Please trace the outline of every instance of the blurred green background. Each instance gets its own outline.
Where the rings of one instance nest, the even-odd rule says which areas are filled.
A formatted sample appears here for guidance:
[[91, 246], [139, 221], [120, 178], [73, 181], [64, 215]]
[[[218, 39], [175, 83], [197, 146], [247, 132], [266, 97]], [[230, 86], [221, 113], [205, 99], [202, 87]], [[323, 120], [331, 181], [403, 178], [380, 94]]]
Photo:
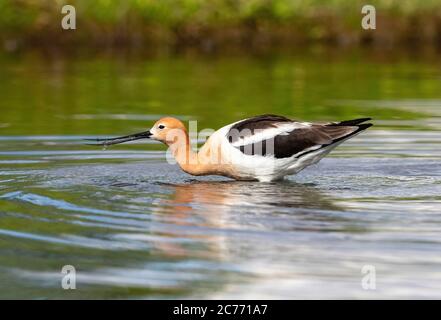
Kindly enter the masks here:
[[[368, 1], [377, 8], [377, 30], [363, 30], [361, 25], [363, 1], [341, 0], [215, 0], [211, 1], [193, 0], [100, 0], [90, 1], [20, 0], [14, 1], [0, 0], [0, 38], [4, 50], [0, 52], [0, 134], [11, 135], [62, 135], [117, 134], [145, 128], [162, 115], [176, 115], [186, 119], [198, 119], [202, 126], [216, 128], [238, 119], [262, 113], [278, 113], [306, 120], [339, 120], [353, 117], [372, 116], [381, 121], [430, 118], [436, 115], [422, 102], [406, 108], [401, 101], [413, 100], [440, 99], [439, 74], [439, 47], [441, 36], [441, 1], [394, 0]], [[76, 7], [76, 30], [63, 30], [61, 9], [66, 3]], [[414, 121], [410, 126], [421, 129], [427, 126]], [[376, 129], [390, 124], [377, 122]]]
[[[0, 0], [0, 39], [7, 50], [16, 50], [25, 46], [72, 45], [135, 47], [190, 45], [206, 50], [220, 49], [226, 46], [267, 47], [280, 44], [289, 45], [312, 42], [320, 42], [335, 45], [361, 44], [372, 43], [380, 45], [394, 45], [414, 43], [439, 43], [441, 36], [441, 0], [372, 0], [368, 1], [354, 0], [163, 0], [93, 0]], [[361, 7], [366, 4], [374, 5], [377, 11], [377, 30], [367, 32], [360, 27]], [[77, 17], [77, 28], [74, 32], [62, 30], [60, 24], [62, 16], [61, 9], [66, 3], [75, 6]]]

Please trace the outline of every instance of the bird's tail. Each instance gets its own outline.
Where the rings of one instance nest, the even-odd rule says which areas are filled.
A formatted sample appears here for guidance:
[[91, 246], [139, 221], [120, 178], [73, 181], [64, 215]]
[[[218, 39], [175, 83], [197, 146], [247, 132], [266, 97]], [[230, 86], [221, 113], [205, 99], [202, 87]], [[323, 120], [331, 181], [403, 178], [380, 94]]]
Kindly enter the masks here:
[[361, 118], [357, 119], [349, 120], [344, 121], [331, 123], [325, 126], [328, 127], [333, 127], [337, 130], [336, 126], [343, 130], [346, 129], [342, 127], [358, 127], [358, 129], [354, 130], [352, 130], [347, 134], [341, 136], [333, 141], [332, 145], [333, 144], [340, 141], [345, 140], [351, 137], [356, 135], [362, 131], [366, 130], [367, 129], [373, 125], [372, 123], [362, 123], [371, 120], [371, 118]]
[[[359, 125], [364, 122], [371, 120], [373, 119], [369, 118], [358, 118], [360, 119], [347, 120], [338, 122], [330, 123], [329, 126], [355, 126]], [[372, 125], [370, 123], [368, 127]]]

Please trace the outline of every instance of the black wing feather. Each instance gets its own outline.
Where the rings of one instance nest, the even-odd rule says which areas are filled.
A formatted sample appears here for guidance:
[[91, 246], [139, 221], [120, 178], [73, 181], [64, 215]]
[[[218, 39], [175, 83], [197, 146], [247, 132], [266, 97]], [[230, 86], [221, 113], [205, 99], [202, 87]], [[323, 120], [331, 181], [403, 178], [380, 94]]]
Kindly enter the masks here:
[[276, 123], [287, 122], [293, 122], [294, 120], [281, 116], [270, 114], [266, 114], [262, 115], [256, 116], [246, 119], [237, 123], [230, 128], [230, 131], [235, 130], [241, 131], [244, 130], [249, 130], [253, 131], [256, 130], [260, 130], [272, 127], [275, 127]]
[[[370, 120], [370, 118], [363, 118], [361, 119], [349, 120], [336, 123], [320, 124], [312, 124], [307, 128], [299, 128], [285, 134], [275, 136], [275, 138], [236, 147], [242, 152], [247, 155], [254, 155], [267, 156], [272, 155], [276, 158], [286, 158], [298, 154], [296, 157], [300, 157], [331, 145], [348, 138], [372, 126], [372, 124], [360, 124], [363, 122]], [[292, 122], [294, 121], [284, 117], [272, 115], [264, 115], [242, 121], [233, 126], [237, 130], [249, 130], [262, 129], [274, 127], [276, 123], [283, 122]], [[306, 150], [317, 145], [319, 147], [312, 150]], [[231, 138], [229, 142], [234, 142]]]

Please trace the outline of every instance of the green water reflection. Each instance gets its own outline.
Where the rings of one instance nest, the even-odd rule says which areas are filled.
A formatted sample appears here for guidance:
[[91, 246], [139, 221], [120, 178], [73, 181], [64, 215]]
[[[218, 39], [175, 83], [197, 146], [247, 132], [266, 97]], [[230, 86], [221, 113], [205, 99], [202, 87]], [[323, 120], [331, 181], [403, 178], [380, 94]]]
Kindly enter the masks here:
[[[432, 117], [432, 113], [416, 102], [411, 107], [403, 108], [409, 99], [434, 100], [441, 98], [439, 63], [415, 59], [411, 57], [384, 62], [379, 59], [369, 59], [360, 54], [349, 54], [345, 56], [329, 56], [325, 54], [308, 56], [277, 55], [260, 57], [244, 56], [216, 57], [169, 57], [163, 58], [131, 56], [92, 56], [72, 58], [45, 56], [41, 54], [28, 54], [18, 57], [0, 56], [0, 90], [1, 100], [0, 135], [60, 135], [120, 133], [149, 126], [159, 115], [177, 115], [187, 119], [197, 119], [202, 127], [217, 128], [225, 124], [247, 116], [263, 113], [277, 113], [308, 120], [335, 120], [363, 116], [371, 116], [378, 120], [405, 119], [421, 119]], [[380, 101], [374, 105], [363, 103], [367, 101]]]

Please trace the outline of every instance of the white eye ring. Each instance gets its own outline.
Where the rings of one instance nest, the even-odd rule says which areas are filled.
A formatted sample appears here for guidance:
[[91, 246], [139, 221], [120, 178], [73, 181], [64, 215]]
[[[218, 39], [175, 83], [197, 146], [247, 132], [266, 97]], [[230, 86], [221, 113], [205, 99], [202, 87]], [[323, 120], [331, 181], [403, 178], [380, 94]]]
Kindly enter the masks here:
[[165, 126], [161, 124], [162, 125], [158, 125], [158, 128], [162, 130], [163, 128], [164, 130]]

